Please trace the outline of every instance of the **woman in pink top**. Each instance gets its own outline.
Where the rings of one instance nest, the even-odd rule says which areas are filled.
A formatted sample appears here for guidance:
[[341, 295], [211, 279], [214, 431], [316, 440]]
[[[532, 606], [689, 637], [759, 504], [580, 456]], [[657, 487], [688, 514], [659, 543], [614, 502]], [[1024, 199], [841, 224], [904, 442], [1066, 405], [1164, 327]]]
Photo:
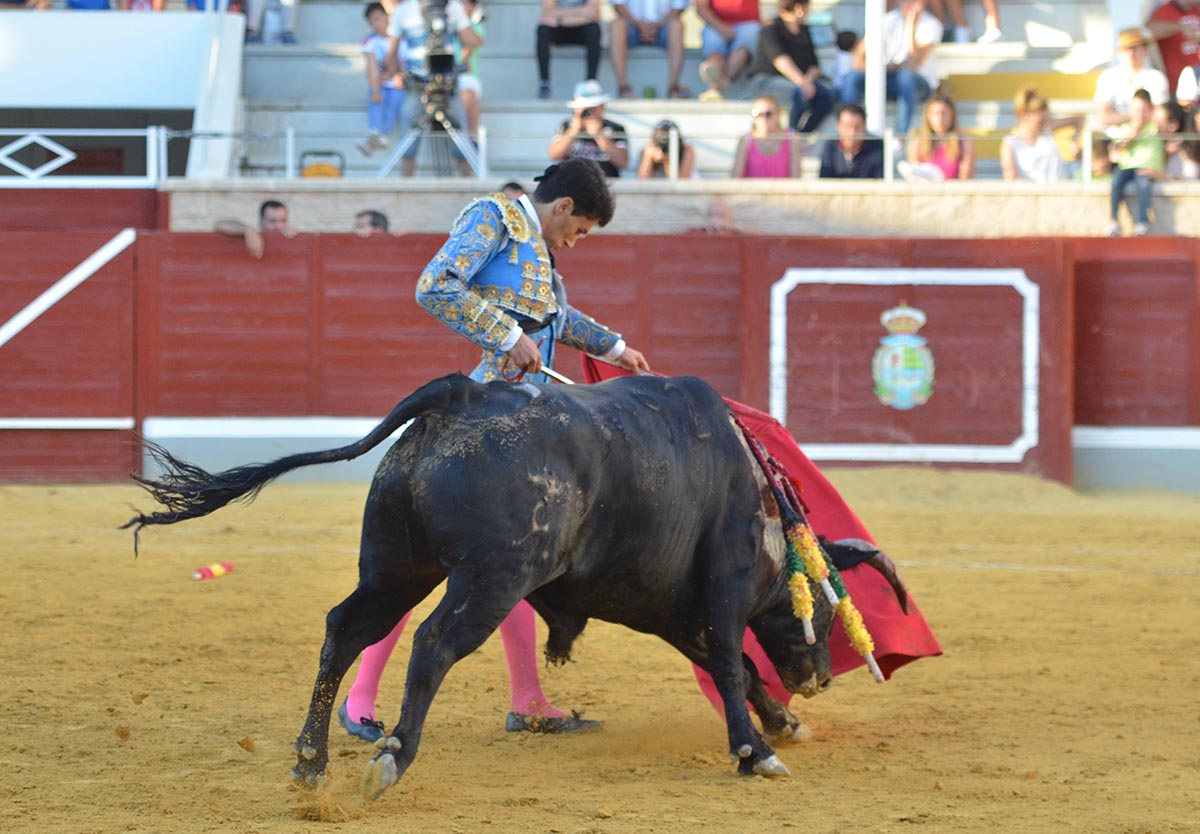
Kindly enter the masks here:
[[801, 162], [803, 154], [803, 145], [800, 135], [784, 127], [778, 102], [774, 97], [767, 95], [754, 100], [752, 110], [752, 131], [741, 138], [736, 153], [731, 176], [735, 178], [797, 178], [801, 176]]
[[[976, 158], [974, 143], [958, 133], [956, 106], [953, 101], [945, 95], [935, 93], [926, 103], [922, 125], [910, 146], [909, 160], [916, 169], [927, 166], [937, 169], [941, 174], [941, 179], [969, 179], [975, 176]], [[918, 178], [938, 179], [934, 176]]]

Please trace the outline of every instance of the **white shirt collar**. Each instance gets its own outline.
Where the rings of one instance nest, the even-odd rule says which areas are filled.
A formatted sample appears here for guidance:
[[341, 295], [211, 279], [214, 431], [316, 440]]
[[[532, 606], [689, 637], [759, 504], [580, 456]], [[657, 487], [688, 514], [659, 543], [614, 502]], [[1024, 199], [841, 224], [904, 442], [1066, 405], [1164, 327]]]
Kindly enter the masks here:
[[524, 194], [516, 201], [531, 220], [534, 225], [539, 236], [542, 235], [542, 228], [539, 216], [528, 194]]

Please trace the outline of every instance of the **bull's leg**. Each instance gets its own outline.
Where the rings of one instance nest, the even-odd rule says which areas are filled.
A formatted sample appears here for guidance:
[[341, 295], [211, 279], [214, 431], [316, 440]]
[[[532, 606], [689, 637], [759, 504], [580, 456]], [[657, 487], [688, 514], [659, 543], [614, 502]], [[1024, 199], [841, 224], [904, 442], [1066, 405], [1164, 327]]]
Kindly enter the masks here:
[[363, 774], [362, 789], [367, 798], [376, 798], [401, 778], [416, 756], [425, 720], [433, 698], [449, 670], [458, 661], [480, 647], [497, 628], [525, 593], [524, 588], [512, 589], [510, 577], [457, 571], [450, 574], [445, 596], [430, 616], [415, 633], [399, 722], [390, 734], [376, 743], [381, 751], [369, 764]]
[[325, 641], [321, 651], [319, 668], [305, 725], [293, 746], [299, 760], [291, 773], [296, 780], [312, 783], [323, 773], [328, 762], [327, 740], [329, 724], [340, 683], [352, 663], [365, 648], [386, 636], [403, 614], [430, 592], [437, 583], [399, 588], [393, 585], [367, 581], [327, 614]]
[[709, 672], [712, 676], [724, 706], [730, 746], [731, 757], [738, 762], [738, 772], [747, 775], [788, 775], [787, 769], [760, 735], [751, 720], [746, 705], [747, 691], [746, 674], [742, 661], [741, 636], [745, 628], [738, 624], [714, 624], [709, 630]]

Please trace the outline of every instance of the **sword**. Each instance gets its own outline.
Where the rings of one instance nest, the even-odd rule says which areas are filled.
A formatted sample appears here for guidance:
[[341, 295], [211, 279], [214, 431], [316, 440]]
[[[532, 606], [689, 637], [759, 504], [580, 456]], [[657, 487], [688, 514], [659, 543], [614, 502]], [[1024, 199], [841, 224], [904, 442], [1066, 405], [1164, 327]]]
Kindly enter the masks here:
[[543, 366], [540, 371], [552, 379], [564, 384], [571, 385], [576, 384], [573, 380], [544, 365]]

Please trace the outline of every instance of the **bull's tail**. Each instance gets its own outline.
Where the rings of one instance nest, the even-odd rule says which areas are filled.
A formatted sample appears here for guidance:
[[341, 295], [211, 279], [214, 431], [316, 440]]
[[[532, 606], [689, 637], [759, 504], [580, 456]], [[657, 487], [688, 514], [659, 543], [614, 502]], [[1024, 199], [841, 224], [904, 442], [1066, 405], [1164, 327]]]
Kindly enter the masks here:
[[166, 471], [158, 480], [131, 476], [167, 509], [134, 516], [121, 529], [135, 527], [135, 551], [138, 532], [147, 525], [170, 524], [207, 515], [236, 500], [251, 501], [264, 486], [285, 473], [306, 466], [354, 459], [369, 451], [410, 420], [424, 414], [442, 412], [455, 403], [465, 402], [464, 389], [472, 383], [466, 377], [456, 374], [427, 383], [400, 403], [366, 436], [350, 445], [328, 450], [293, 454], [268, 463], [245, 465], [214, 474], [176, 458], [156, 443], [146, 441], [147, 448], [157, 463]]

